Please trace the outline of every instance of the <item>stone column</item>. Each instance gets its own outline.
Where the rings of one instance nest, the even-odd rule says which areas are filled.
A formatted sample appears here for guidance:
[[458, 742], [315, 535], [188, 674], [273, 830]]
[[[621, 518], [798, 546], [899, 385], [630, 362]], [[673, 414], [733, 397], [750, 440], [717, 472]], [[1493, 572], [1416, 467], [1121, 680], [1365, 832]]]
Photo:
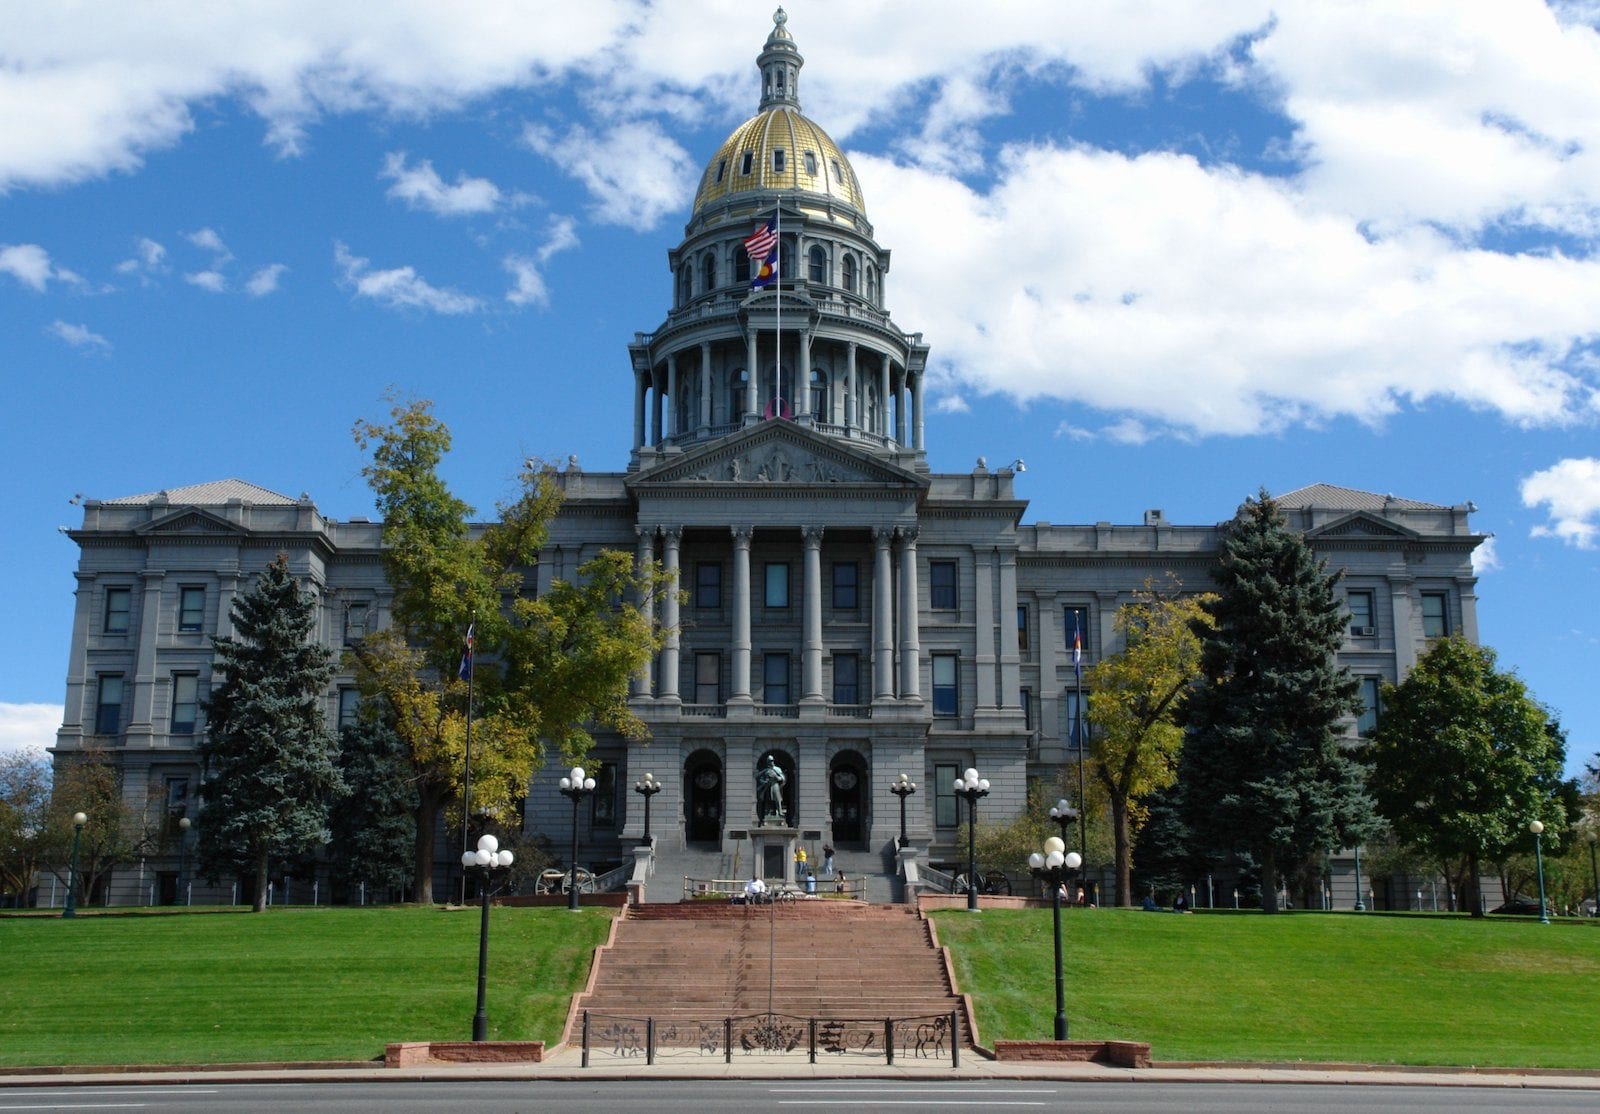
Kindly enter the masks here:
[[681, 527], [663, 527], [663, 564], [667, 579], [663, 590], [661, 623], [665, 627], [657, 698], [672, 704], [680, 704], [679, 684], [680, 680], [679, 583]]
[[853, 430], [857, 424], [856, 407], [857, 375], [857, 345], [854, 341], [847, 344], [847, 363], [844, 402], [844, 425], [848, 431]]
[[731, 528], [734, 545], [733, 578], [733, 632], [731, 693], [728, 704], [752, 704], [750, 686], [751, 650], [751, 593], [750, 550], [753, 526], [736, 526]]
[[[636, 568], [641, 574], [648, 570], [654, 555], [654, 528], [635, 525], [637, 545]], [[631, 688], [631, 694], [636, 697], [650, 697], [652, 660], [647, 660], [635, 675]], [[647, 620], [653, 619], [654, 611], [653, 593], [646, 587], [639, 591], [637, 605]]]
[[[1069, 745], [1071, 739], [1062, 735], [1060, 712], [1062, 687], [1059, 675], [1059, 658], [1067, 636], [1058, 634], [1062, 619], [1062, 600], [1054, 594], [1040, 594], [1037, 603], [1037, 624], [1036, 643], [1038, 647], [1040, 716], [1037, 726], [1042, 740], [1051, 740], [1061, 747]], [[1073, 682], [1070, 675], [1066, 683], [1070, 686]]]
[[703, 342], [700, 347], [700, 406], [699, 425], [702, 435], [709, 430], [713, 420], [712, 400], [713, 398], [711, 368], [711, 346], [709, 342]]
[[1391, 577], [1389, 579], [1391, 597], [1395, 655], [1397, 676], [1402, 679], [1407, 675], [1416, 662], [1416, 631], [1413, 625], [1413, 602], [1411, 596], [1412, 580], [1408, 577]]
[[668, 355], [668, 373], [665, 406], [667, 415], [662, 432], [675, 436], [681, 432], [678, 428], [678, 412], [676, 408], [678, 395], [678, 381], [676, 353]]
[[889, 416], [891, 383], [890, 362], [886, 354], [879, 357], [879, 379], [880, 383], [879, 410], [877, 426], [872, 432], [881, 436], [887, 437], [889, 433]]
[[895, 439], [898, 445], [903, 447], [908, 445], [908, 428], [906, 402], [907, 375], [903, 370], [895, 382]]
[[921, 703], [920, 688], [919, 593], [919, 577], [916, 544], [919, 531], [917, 527], [903, 527], [898, 530], [901, 538], [901, 601], [900, 696], [903, 702]]
[[645, 442], [645, 399], [646, 391], [644, 372], [635, 370], [634, 428], [634, 450], [642, 448]]
[[1001, 635], [1000, 668], [1001, 688], [999, 705], [1003, 708], [1018, 708], [1020, 704], [1020, 651], [1016, 618], [1018, 605], [1015, 550], [1005, 549], [999, 552], [1000, 565]]
[[922, 393], [922, 376], [919, 372], [915, 377], [908, 374], [908, 383], [911, 402], [912, 431], [914, 448], [920, 452], [924, 447], [924, 417]]
[[[809, 395], [811, 376], [810, 348], [811, 336], [809, 330], [799, 330], [795, 334], [799, 352], [797, 383], [790, 385], [795, 399], [792, 409], [796, 418], [810, 413]], [[826, 421], [828, 414], [824, 413], [817, 421]]]
[[803, 570], [802, 683], [802, 704], [816, 704], [825, 702], [822, 687], [822, 596], [820, 550], [823, 528], [807, 526], [801, 529], [804, 545]]
[[994, 553], [988, 549], [979, 549], [974, 551], [975, 587], [975, 634], [976, 702], [979, 709], [996, 708], [995, 645], [995, 630], [993, 573]]
[[656, 384], [654, 369], [652, 368], [648, 379], [650, 395], [650, 408], [651, 424], [650, 443], [656, 446], [660, 445], [662, 438], [662, 397], [660, 389]]
[[758, 383], [760, 376], [758, 365], [758, 331], [752, 325], [747, 334], [747, 374], [744, 424], [759, 420]]
[[[153, 712], [157, 642], [160, 626], [164, 573], [160, 571], [147, 571], [142, 574], [144, 582], [140, 610], [140, 623], [132, 681], [125, 696], [131, 700], [131, 715], [128, 721], [127, 734], [129, 746], [148, 746], [153, 732]], [[143, 736], [136, 743], [134, 736]]]
[[873, 702], [891, 700], [895, 696], [893, 671], [893, 641], [892, 568], [890, 547], [893, 531], [890, 527], [876, 527], [872, 532], [875, 547], [873, 581]]

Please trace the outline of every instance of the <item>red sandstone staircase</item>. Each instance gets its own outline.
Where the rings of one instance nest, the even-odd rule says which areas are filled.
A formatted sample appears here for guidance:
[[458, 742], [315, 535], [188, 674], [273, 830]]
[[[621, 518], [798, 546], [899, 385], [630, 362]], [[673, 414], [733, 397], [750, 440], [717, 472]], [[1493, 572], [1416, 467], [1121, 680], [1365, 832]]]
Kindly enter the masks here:
[[933, 946], [929, 925], [905, 907], [818, 900], [750, 907], [704, 902], [634, 905], [617, 925], [613, 944], [599, 950], [590, 990], [579, 998], [574, 1012], [634, 1018], [654, 1017], [659, 1022], [700, 1021], [767, 1012], [771, 943], [776, 944], [771, 1004], [775, 1013], [804, 1017], [869, 1019], [945, 1016], [959, 1009], [965, 1043], [970, 1043], [971, 1026], [962, 999], [956, 994], [941, 951]]

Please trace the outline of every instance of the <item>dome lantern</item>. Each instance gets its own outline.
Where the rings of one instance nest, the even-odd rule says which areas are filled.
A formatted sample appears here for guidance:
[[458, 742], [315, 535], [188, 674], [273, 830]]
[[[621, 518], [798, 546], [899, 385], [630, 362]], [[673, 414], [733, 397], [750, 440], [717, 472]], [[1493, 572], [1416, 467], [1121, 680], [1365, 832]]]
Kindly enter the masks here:
[[773, 15], [774, 26], [757, 61], [762, 74], [762, 97], [760, 103], [760, 110], [783, 106], [799, 109], [798, 74], [804, 61], [786, 27], [787, 13], [780, 6]]

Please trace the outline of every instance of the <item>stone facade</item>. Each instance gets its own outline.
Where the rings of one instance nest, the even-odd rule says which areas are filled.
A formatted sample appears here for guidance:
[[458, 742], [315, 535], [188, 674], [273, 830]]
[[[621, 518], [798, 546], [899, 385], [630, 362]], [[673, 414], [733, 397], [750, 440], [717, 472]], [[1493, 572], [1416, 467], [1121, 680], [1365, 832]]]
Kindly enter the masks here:
[[[630, 343], [633, 447], [624, 473], [583, 472], [573, 460], [558, 476], [566, 498], [537, 566], [537, 592], [607, 547], [663, 562], [685, 594], [653, 603], [669, 640], [631, 695], [652, 736], [640, 745], [603, 737], [591, 761], [601, 786], [580, 817], [581, 858], [616, 861], [642, 832], [642, 807], [628, 788], [648, 770], [665, 786], [651, 807], [658, 839], [729, 851], [755, 823], [755, 768], [771, 752], [787, 774], [787, 820], [805, 839], [886, 852], [899, 834], [899, 805], [886, 789], [904, 771], [919, 785], [907, 805], [909, 835], [935, 858], [957, 855], [954, 776], [974, 765], [992, 784], [982, 814], [1009, 817], [1022, 808], [1028, 783], [1075, 765], [1079, 701], [1071, 646], [1077, 631], [1086, 667], [1117, 648], [1114, 613], [1149, 581], [1206, 588], [1221, 526], [1170, 524], [1161, 510], [1146, 510], [1137, 524], [1028, 525], [1017, 485], [1022, 461], [935, 474], [923, 443], [922, 387], [928, 347], [882, 308], [891, 253], [876, 243], [849, 160], [798, 108], [799, 54], [781, 21], [761, 52], [762, 106], [709, 163], [683, 241], [669, 253], [675, 299], [664, 323]], [[58, 755], [103, 749], [120, 765], [129, 802], [176, 816], [197, 806], [196, 699], [208, 689], [212, 636], [228, 634], [230, 601], [280, 551], [319, 601], [321, 640], [338, 648], [389, 622], [378, 523], [328, 519], [314, 504], [232, 480], [84, 504], [76, 609]], [[1477, 638], [1469, 511], [1318, 484], [1279, 497], [1292, 523], [1344, 578], [1353, 619], [1341, 660], [1368, 684], [1401, 678], [1432, 637], [1455, 631]], [[563, 846], [572, 811], [548, 770], [531, 783], [524, 822]], [[782, 287], [751, 291], [743, 240], [777, 214]], [[174, 878], [176, 851], [115, 879], [112, 901], [139, 901]], [[353, 712], [354, 677], [340, 676], [326, 694], [330, 721]], [[441, 881], [452, 857], [441, 840]]]

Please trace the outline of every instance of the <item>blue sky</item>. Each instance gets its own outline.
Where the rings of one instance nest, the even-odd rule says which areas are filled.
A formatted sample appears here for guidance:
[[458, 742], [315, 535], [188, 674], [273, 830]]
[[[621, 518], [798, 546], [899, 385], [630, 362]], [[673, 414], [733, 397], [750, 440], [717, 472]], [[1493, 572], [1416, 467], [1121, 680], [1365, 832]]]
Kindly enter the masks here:
[[[1600, 751], [1600, 548], [1600, 3], [1378, 2], [879, 3], [795, 0], [788, 23], [804, 56], [802, 105], [851, 155], [880, 241], [894, 252], [885, 288], [896, 320], [932, 344], [927, 445], [936, 471], [1024, 456], [1030, 520], [1129, 522], [1156, 506], [1180, 523], [1220, 522], [1249, 493], [1325, 482], [1480, 509], [1480, 634], [1568, 726], [1572, 772]], [[10, 590], [0, 664], [0, 747], [50, 743], [64, 686], [76, 549], [55, 527], [77, 522], [74, 493], [102, 499], [233, 476], [316, 501], [338, 518], [371, 513], [349, 427], [380, 412], [388, 388], [432, 398], [458, 440], [448, 474], [465, 498], [489, 508], [525, 456], [578, 457], [591, 470], [625, 467], [633, 422], [626, 342], [660, 323], [671, 294], [665, 251], [679, 240], [703, 161], [756, 105], [755, 57], [772, 24], [767, 4], [592, 1], [581, 6], [309, 3], [120, 6], [28, 1], [11, 5], [0, 51], [0, 366], [9, 403], [0, 419], [10, 521], [0, 545]]]

